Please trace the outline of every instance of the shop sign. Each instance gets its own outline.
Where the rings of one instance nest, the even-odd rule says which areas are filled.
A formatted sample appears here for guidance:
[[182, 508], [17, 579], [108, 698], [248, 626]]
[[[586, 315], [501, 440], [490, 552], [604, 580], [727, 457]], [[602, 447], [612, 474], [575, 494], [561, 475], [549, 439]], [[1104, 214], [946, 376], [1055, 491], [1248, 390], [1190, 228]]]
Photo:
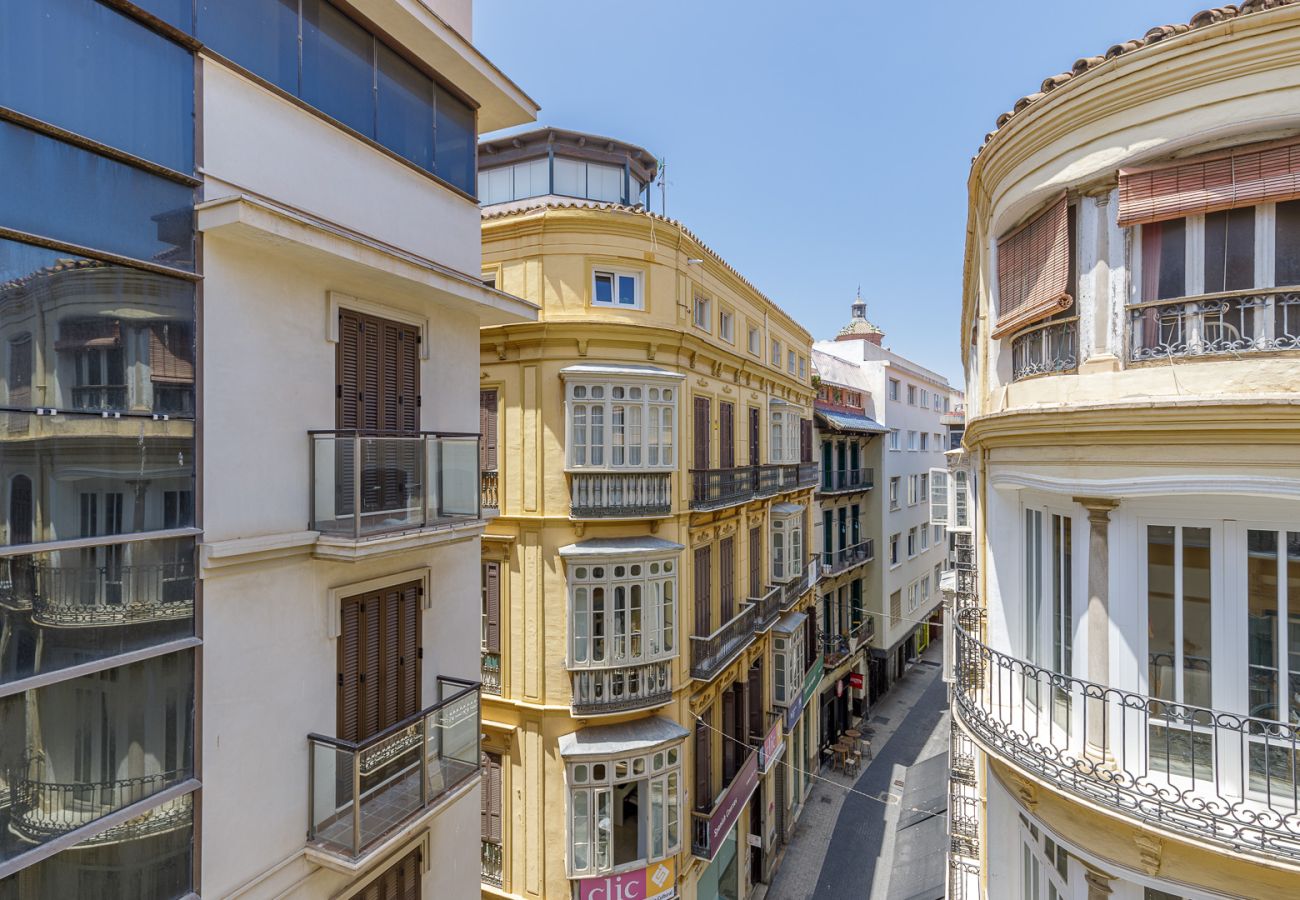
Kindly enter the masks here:
[[782, 725], [782, 721], [778, 718], [773, 724], [766, 736], [762, 745], [760, 767], [764, 775], [769, 771], [784, 748]]
[[787, 709], [786, 714], [785, 728], [787, 733], [793, 730], [794, 726], [798, 721], [805, 707], [815, 695], [824, 673], [824, 659], [819, 654], [813, 666], [806, 675], [802, 690]]
[[[758, 784], [758, 753], [751, 753], [709, 819], [708, 828], [709, 861], [716, 857], [726, 835], [739, 819], [741, 812]], [[606, 900], [598, 897], [591, 900]], [[609, 900], [619, 900], [619, 898], [609, 898]]]
[[865, 686], [865, 678], [862, 672], [853, 672], [848, 675], [850, 685], [853, 689], [862, 690]]
[[835, 687], [835, 693], [837, 698], [842, 697], [844, 688], [844, 683], [842, 679], [836, 682]]
[[676, 897], [676, 858], [669, 858], [643, 868], [617, 874], [583, 879], [579, 883], [578, 900], [669, 900]]

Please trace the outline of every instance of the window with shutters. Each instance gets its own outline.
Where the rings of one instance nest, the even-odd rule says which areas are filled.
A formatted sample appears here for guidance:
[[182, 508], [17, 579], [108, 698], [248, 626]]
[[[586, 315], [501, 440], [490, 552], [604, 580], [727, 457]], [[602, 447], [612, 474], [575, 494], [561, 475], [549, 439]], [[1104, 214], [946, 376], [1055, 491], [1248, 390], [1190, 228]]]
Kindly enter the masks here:
[[586, 381], [569, 380], [566, 388], [567, 400], [568, 441], [567, 464], [570, 469], [597, 470], [626, 469], [672, 469], [675, 465], [675, 426], [678, 390], [675, 386], [648, 382]]
[[766, 592], [762, 572], [762, 528], [760, 524], [751, 528], [749, 532], [749, 597], [760, 597]]
[[771, 546], [771, 571], [773, 583], [785, 583], [803, 575], [804, 555], [804, 530], [803, 507], [782, 503], [783, 510], [779, 511], [774, 508], [770, 518]]
[[502, 754], [486, 751], [481, 754], [481, 766], [483, 773], [481, 784], [481, 841], [501, 847], [503, 841], [502, 818], [503, 791], [502, 770]]
[[403, 857], [366, 885], [359, 894], [354, 895], [353, 900], [418, 900], [421, 896], [421, 851], [416, 849]]
[[734, 537], [726, 537], [719, 544], [719, 570], [720, 604], [721, 608], [720, 621], [724, 623], [729, 621], [735, 616], [734, 551]]
[[999, 339], [1051, 317], [1063, 315], [1072, 310], [1075, 287], [1073, 283], [1074, 259], [1073, 239], [1074, 211], [1063, 193], [1045, 209], [997, 241], [998, 319], [990, 337]]
[[361, 743], [386, 728], [421, 710], [420, 676], [422, 639], [420, 633], [422, 584], [417, 581], [383, 588], [342, 600], [338, 646], [338, 738]]
[[488, 561], [481, 564], [482, 623], [481, 636], [481, 650], [485, 653], [500, 653], [500, 562]]
[[770, 440], [769, 445], [769, 462], [773, 464], [793, 464], [799, 462], [800, 456], [801, 429], [799, 417], [795, 411], [773, 406], [769, 413]]
[[693, 577], [694, 595], [692, 599], [694, 610], [694, 634], [698, 636], [709, 636], [713, 630], [712, 603], [712, 545], [705, 545], [694, 550], [693, 567]]
[[498, 397], [497, 390], [480, 390], [479, 430], [480, 434], [480, 467], [482, 472], [496, 472], [498, 467]]
[[735, 407], [733, 403], [725, 401], [719, 401], [719, 468], [727, 469], [735, 467]]
[[570, 877], [587, 877], [652, 863], [679, 853], [682, 845], [681, 746], [676, 744], [638, 755], [585, 758], [569, 762], [566, 768], [568, 789], [568, 864]]
[[677, 576], [676, 559], [667, 557], [647, 557], [642, 560], [610, 563], [593, 560], [567, 560], [570, 598], [570, 627], [569, 668], [597, 668], [630, 666], [674, 657], [677, 653]]
[[419, 429], [419, 329], [415, 326], [345, 309], [340, 311], [337, 357], [337, 429], [368, 434], [415, 434]]

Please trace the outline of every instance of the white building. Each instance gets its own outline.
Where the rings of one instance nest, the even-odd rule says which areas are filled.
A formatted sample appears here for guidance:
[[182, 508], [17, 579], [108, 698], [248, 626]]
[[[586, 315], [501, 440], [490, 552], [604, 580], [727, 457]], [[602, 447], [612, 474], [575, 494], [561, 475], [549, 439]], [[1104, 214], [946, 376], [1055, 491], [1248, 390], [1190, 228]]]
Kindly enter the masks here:
[[943, 527], [930, 521], [928, 497], [932, 469], [945, 466], [947, 427], [940, 421], [959, 395], [943, 377], [882, 346], [883, 332], [866, 320], [866, 305], [859, 299], [852, 307], [853, 319], [834, 340], [814, 344], [814, 368], [827, 382], [855, 387], [864, 393], [864, 413], [887, 430], [869, 445], [875, 470], [875, 490], [868, 496], [866, 511], [870, 519], [865, 536], [874, 537], [876, 563], [868, 568], [868, 608], [876, 617], [869, 684], [871, 701], [885, 691], [932, 638], [930, 622], [940, 610], [939, 582], [947, 559]]

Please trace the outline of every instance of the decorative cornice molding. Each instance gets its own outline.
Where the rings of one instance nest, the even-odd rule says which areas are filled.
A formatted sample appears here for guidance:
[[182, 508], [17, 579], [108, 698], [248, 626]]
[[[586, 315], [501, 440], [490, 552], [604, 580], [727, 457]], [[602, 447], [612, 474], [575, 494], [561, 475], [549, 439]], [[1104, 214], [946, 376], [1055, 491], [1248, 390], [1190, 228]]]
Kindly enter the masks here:
[[1108, 479], [1062, 478], [1018, 472], [995, 472], [989, 475], [989, 484], [996, 490], [1030, 489], [1070, 495], [1077, 499], [1088, 497], [1126, 498], [1175, 495], [1180, 493], [1219, 494], [1275, 498], [1282, 497], [1300, 498], [1300, 479], [1264, 475], [1254, 476], [1248, 475], [1192, 474], [1172, 476], [1140, 476]]

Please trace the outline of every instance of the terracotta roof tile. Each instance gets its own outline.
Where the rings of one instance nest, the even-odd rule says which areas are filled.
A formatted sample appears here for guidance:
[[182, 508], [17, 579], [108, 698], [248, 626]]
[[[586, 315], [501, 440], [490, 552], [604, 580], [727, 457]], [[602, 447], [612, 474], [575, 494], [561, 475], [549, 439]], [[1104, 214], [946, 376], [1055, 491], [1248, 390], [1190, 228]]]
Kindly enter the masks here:
[[1141, 38], [1113, 45], [1101, 56], [1084, 57], [1076, 61], [1070, 71], [1049, 77], [1042, 82], [1040, 91], [1020, 98], [1009, 112], [1005, 112], [997, 118], [994, 131], [987, 134], [981, 149], [1016, 115], [1051, 92], [1066, 85], [1075, 78], [1106, 61], [1155, 43], [1230, 19], [1296, 3], [1300, 0], [1245, 0], [1239, 5], [1226, 5], [1221, 7], [1202, 10], [1194, 14], [1188, 22], [1153, 27]]

